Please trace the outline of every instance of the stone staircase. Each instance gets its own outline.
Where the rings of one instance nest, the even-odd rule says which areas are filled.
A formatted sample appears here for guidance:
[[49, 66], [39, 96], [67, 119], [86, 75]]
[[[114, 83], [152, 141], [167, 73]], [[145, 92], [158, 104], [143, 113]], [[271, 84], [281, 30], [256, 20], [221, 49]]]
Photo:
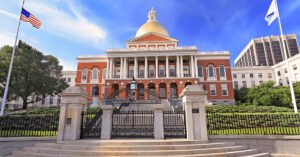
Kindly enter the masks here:
[[22, 150], [13, 152], [13, 157], [77, 157], [81, 156], [88, 157], [107, 156], [116, 157], [131, 157], [136, 156], [145, 157], [156, 156], [189, 157], [238, 157], [242, 156], [247, 157], [268, 157], [271, 155], [267, 153], [261, 153], [255, 149], [248, 149], [248, 146], [239, 146], [234, 143], [230, 142], [226, 143], [208, 143], [199, 141], [177, 140], [152, 140], [147, 139], [143, 140], [112, 140], [108, 141], [90, 140], [69, 141], [65, 141], [56, 143], [40, 143], [35, 145], [35, 147], [26, 147]]

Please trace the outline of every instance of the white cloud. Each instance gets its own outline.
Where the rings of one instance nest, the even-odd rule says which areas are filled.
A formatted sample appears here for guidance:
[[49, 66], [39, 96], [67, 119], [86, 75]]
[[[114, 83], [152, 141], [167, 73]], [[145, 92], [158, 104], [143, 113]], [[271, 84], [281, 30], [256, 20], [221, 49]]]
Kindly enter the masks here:
[[0, 14], [2, 14], [11, 18], [18, 20], [18, 15], [16, 15], [12, 13], [5, 10], [0, 9]]
[[37, 17], [41, 20], [43, 24], [41, 29], [45, 29], [54, 33], [61, 36], [80, 43], [83, 42], [90, 44], [91, 43], [95, 45], [99, 44], [102, 40], [106, 39], [107, 33], [103, 28], [97, 25], [81, 14], [80, 10], [72, 5], [67, 5], [72, 12], [67, 12], [67, 9], [62, 10], [62, 9], [52, 4], [41, 3], [40, 1], [31, 1], [30, 6], [28, 6], [32, 11], [35, 15]]
[[0, 32], [0, 48], [5, 45], [8, 45], [13, 46], [15, 39], [14, 35], [6, 32]]
[[60, 63], [63, 67], [63, 70], [66, 71], [72, 71], [76, 70], [77, 67], [76, 62], [73, 62], [62, 59], [59, 59]]

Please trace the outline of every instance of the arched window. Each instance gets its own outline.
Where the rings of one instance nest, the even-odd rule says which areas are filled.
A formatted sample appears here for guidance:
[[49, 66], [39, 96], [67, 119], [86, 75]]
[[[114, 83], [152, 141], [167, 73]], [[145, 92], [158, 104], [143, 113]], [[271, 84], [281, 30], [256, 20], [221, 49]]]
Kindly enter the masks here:
[[226, 77], [226, 71], [224, 65], [220, 65], [220, 77]]
[[208, 77], [211, 78], [215, 78], [215, 68], [211, 65], [209, 65], [207, 69]]
[[203, 69], [201, 65], [198, 65], [198, 77], [203, 77]]
[[82, 80], [86, 80], [87, 78], [87, 69], [85, 68], [83, 69], [82, 70]]
[[170, 88], [170, 97], [173, 98], [177, 98], [177, 85], [174, 81], [174, 83], [171, 83]]
[[148, 99], [156, 99], [155, 85], [156, 84], [150, 83], [148, 86]]
[[138, 84], [137, 86], [138, 90], [137, 88], [138, 92], [138, 99], [144, 99], [144, 92], [145, 92], [144, 88], [144, 84]]
[[119, 85], [117, 84], [113, 84], [112, 86], [112, 90], [113, 94], [112, 92], [113, 96], [112, 94], [113, 98], [117, 99], [119, 95]]
[[159, 94], [160, 98], [166, 98], [166, 85], [163, 83], [162, 82], [159, 86]]
[[98, 68], [93, 68], [92, 71], [92, 80], [97, 80], [98, 78]]

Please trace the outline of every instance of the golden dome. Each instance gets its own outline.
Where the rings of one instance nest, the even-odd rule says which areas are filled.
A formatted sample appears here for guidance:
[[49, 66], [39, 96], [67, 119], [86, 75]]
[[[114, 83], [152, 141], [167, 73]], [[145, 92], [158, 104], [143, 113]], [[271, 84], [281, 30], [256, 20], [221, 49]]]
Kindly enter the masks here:
[[150, 32], [154, 32], [165, 36], [169, 36], [169, 35], [166, 29], [160, 24], [158, 22], [156, 19], [156, 13], [154, 9], [152, 8], [154, 7], [152, 7], [148, 14], [148, 21], [139, 28], [137, 32], [135, 37], [137, 37], [145, 34]]

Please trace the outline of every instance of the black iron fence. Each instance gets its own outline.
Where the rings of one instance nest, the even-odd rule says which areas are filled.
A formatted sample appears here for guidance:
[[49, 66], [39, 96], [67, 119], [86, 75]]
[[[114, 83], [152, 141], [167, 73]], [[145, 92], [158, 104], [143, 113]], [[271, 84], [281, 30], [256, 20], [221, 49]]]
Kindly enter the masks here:
[[83, 138], [96, 138], [100, 139], [101, 135], [102, 121], [102, 110], [98, 109], [100, 110], [88, 111], [83, 111], [81, 115], [82, 116], [81, 121], [81, 132], [80, 137]]
[[154, 137], [154, 112], [152, 111], [124, 111], [116, 110], [113, 112], [112, 125], [112, 137]]
[[122, 99], [104, 99], [103, 102], [103, 104], [108, 105], [126, 105], [124, 106], [131, 104], [161, 104], [161, 100], [160, 99], [156, 99], [142, 100], [138, 100]]
[[48, 115], [24, 115], [20, 116], [12, 115], [8, 116], [0, 117], [0, 137], [18, 137], [23, 136], [21, 137], [32, 136], [57, 136], [58, 125], [59, 119], [59, 114], [50, 114]]
[[208, 133], [211, 135], [300, 135], [300, 114], [287, 113], [281, 114], [276, 113], [268, 114], [247, 114], [213, 113], [207, 113], [207, 119]]
[[186, 126], [185, 111], [164, 111], [163, 114], [164, 133], [165, 138], [172, 137], [179, 137], [183, 138], [186, 137]]

